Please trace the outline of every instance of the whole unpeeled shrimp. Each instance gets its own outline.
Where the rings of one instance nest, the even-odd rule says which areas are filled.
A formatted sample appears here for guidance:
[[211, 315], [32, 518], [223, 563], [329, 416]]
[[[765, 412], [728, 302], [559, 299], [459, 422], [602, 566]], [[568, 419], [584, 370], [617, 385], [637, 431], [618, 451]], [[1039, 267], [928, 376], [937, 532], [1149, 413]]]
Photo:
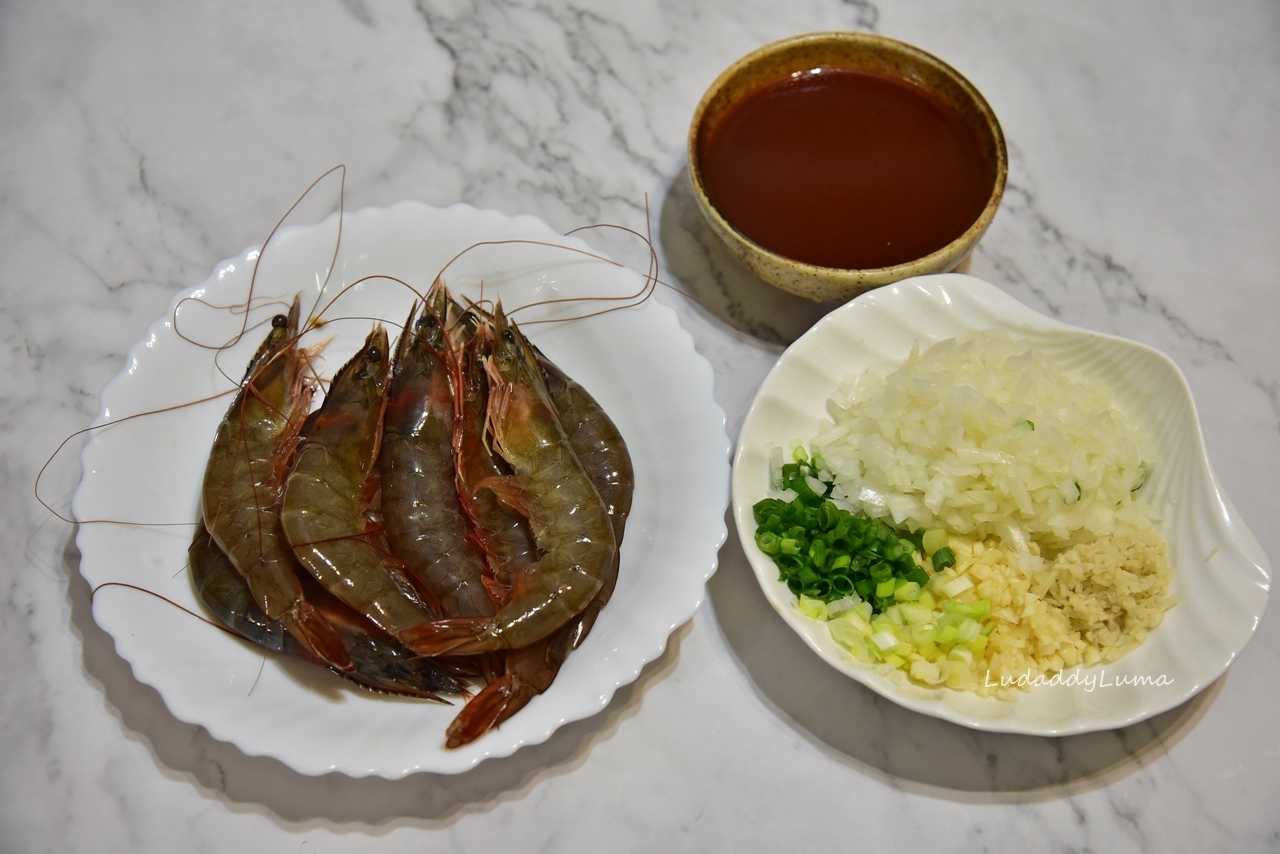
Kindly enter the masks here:
[[311, 414], [304, 425], [296, 462], [286, 481], [281, 506], [282, 527], [297, 559], [327, 590], [397, 639], [407, 630], [432, 620], [434, 615], [407, 579], [395, 577], [384, 550], [370, 538], [368, 518], [369, 481], [378, 453], [389, 361], [387, 333], [380, 325], [371, 332], [362, 348], [335, 376], [321, 407]]
[[614, 561], [616, 544], [607, 509], [568, 442], [549, 397], [535, 356], [513, 331], [499, 305], [491, 324], [482, 325], [476, 334], [489, 337], [493, 351], [486, 364], [490, 382], [488, 420], [496, 448], [515, 473], [509, 477], [493, 478], [488, 485], [507, 505], [518, 508], [528, 516], [541, 557], [520, 569], [513, 580], [511, 598], [492, 618], [458, 618], [441, 620], [406, 634], [402, 639], [412, 649], [428, 655], [465, 654], [524, 647], [550, 635], [587, 607], [602, 587], [602, 581]]
[[[530, 344], [544, 373], [548, 390], [570, 444], [605, 504], [615, 535], [616, 546], [620, 549], [634, 490], [634, 470], [626, 444], [619, 430], [604, 410], [586, 390]], [[602, 582], [602, 588], [579, 616], [571, 645], [576, 649], [590, 631], [600, 611], [608, 602], [617, 581], [619, 552], [615, 552], [613, 563]]]
[[[496, 494], [482, 484], [511, 474], [511, 468], [495, 454], [484, 436], [488, 382], [484, 370], [485, 342], [473, 337], [464, 343], [458, 342], [455, 442], [458, 494], [473, 525], [473, 534], [482, 547], [489, 570], [484, 581], [496, 601], [505, 605], [518, 570], [537, 558], [537, 547], [527, 518], [499, 501]], [[522, 648], [506, 651], [503, 672], [494, 678], [462, 708], [446, 730], [446, 747], [451, 749], [467, 745], [512, 716], [551, 684], [572, 645], [563, 641], [572, 637], [571, 622], [549, 636]], [[466, 330], [459, 328], [459, 339]]]
[[469, 533], [470, 527], [457, 491], [454, 457], [454, 405], [444, 324], [446, 307], [444, 287], [438, 281], [430, 293], [421, 318], [415, 324], [416, 303], [410, 314], [397, 347], [389, 391], [378, 469], [381, 478], [384, 527], [392, 547], [409, 568], [438, 598], [444, 616], [492, 616], [494, 607], [483, 583], [484, 555]]
[[[617, 578], [617, 553], [601, 588], [586, 609], [543, 640], [507, 653], [505, 675], [491, 682], [465, 705], [446, 730], [446, 747], [454, 748], [467, 744], [501, 724], [550, 687], [571, 650], [580, 644], [609, 598]], [[619, 547], [631, 505], [634, 477], [629, 452], [614, 423], [589, 393], [529, 343], [537, 357], [567, 439], [606, 504]], [[532, 557], [521, 558], [519, 530], [527, 531], [527, 525], [507, 521], [515, 528], [504, 537], [517, 543], [515, 560], [507, 564], [507, 576]], [[488, 520], [488, 525], [500, 527], [504, 522], [500, 506]], [[483, 442], [477, 442], [477, 453], [482, 456]], [[494, 537], [498, 550], [505, 538]], [[477, 351], [469, 347], [468, 355], [474, 357]], [[476, 490], [480, 495], [491, 494], [486, 490]], [[522, 338], [518, 328], [511, 330]], [[466, 491], [460, 479], [460, 491]]]
[[[484, 435], [489, 386], [483, 362], [488, 355], [486, 339], [472, 335], [469, 341], [457, 343], [458, 392], [455, 398], [455, 451], [457, 490], [462, 505], [473, 526], [473, 534], [483, 550], [488, 568], [486, 584], [494, 600], [503, 605], [509, 599], [516, 572], [537, 558], [537, 546], [527, 519], [518, 511], [499, 502], [498, 495], [484, 485], [512, 474], [511, 467], [496, 454]], [[474, 322], [478, 317], [472, 313], [467, 319]]]
[[244, 382], [217, 431], [202, 484], [203, 521], [210, 534], [248, 584], [256, 604], [270, 620], [279, 620], [310, 652], [330, 666], [345, 671], [352, 669], [348, 653], [333, 629], [304, 598], [291, 552], [279, 524], [279, 505], [285, 465], [293, 449], [299, 426], [309, 409], [313, 388], [306, 372], [307, 353], [296, 345], [300, 303], [296, 297], [288, 316], [275, 316], [269, 335], [250, 364]]

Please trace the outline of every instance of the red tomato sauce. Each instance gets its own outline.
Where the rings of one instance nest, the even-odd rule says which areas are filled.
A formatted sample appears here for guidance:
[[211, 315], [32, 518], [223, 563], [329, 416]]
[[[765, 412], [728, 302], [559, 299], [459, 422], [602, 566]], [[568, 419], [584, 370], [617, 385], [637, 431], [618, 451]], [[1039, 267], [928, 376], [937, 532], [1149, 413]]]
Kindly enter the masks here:
[[703, 182], [712, 203], [736, 229], [761, 246], [795, 260], [832, 268], [865, 269], [891, 266], [929, 255], [961, 235], [984, 210], [995, 177], [985, 164], [978, 143], [958, 112], [924, 90], [900, 80], [863, 71], [823, 68], [771, 83], [743, 97], [698, 137], [698, 154]]

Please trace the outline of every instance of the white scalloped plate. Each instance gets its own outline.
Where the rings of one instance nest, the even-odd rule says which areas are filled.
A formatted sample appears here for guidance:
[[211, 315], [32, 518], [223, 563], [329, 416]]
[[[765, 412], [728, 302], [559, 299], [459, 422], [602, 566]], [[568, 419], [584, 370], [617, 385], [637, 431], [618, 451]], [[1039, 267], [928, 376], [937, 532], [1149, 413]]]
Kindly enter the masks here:
[[[371, 695], [319, 669], [261, 652], [152, 597], [122, 588], [105, 588], [95, 596], [93, 612], [139, 680], [158, 689], [172, 713], [251, 754], [271, 756], [302, 773], [398, 778], [418, 770], [452, 774], [545, 740], [562, 724], [592, 715], [664, 650], [670, 633], [696, 613], [725, 537], [729, 450], [724, 413], [713, 400], [713, 373], [669, 308], [652, 301], [590, 319], [524, 326], [532, 339], [601, 402], [627, 439], [637, 477], [616, 592], [585, 644], [569, 658], [552, 687], [500, 728], [465, 748], [446, 752], [442, 734], [458, 708]], [[83, 479], [74, 499], [82, 574], [94, 588], [106, 582], [132, 583], [200, 612], [184, 567], [191, 527], [132, 526], [86, 522], [95, 519], [185, 523], [196, 518], [199, 486], [212, 437], [230, 397], [102, 428], [83, 450]], [[195, 295], [222, 306], [244, 301], [257, 250], [220, 264], [209, 281], [179, 296], [129, 354], [127, 369], [105, 387], [99, 423], [229, 390], [265, 334], [260, 328], [217, 359], [175, 334], [174, 310], [182, 333], [210, 345], [230, 340], [240, 319], [181, 299]], [[346, 215], [328, 295], [366, 275], [393, 275], [424, 290], [452, 255], [480, 240], [527, 238], [588, 250], [584, 242], [557, 234], [540, 220], [458, 205], [444, 210], [409, 202]], [[643, 282], [633, 271], [561, 249], [522, 244], [482, 246], [450, 267], [445, 279], [456, 293], [501, 297], [507, 309], [549, 297], [614, 296], [638, 292]], [[262, 256], [255, 294], [287, 302], [299, 290], [306, 300], [318, 296], [336, 239], [336, 216], [319, 225], [282, 231]], [[344, 294], [325, 317], [361, 317], [326, 324], [325, 370], [330, 375], [362, 342], [374, 318], [402, 324], [413, 296], [407, 289], [387, 280], [371, 280]], [[543, 307], [516, 317], [567, 317], [583, 311], [581, 303]], [[255, 303], [250, 322], [268, 320], [281, 306]]]
[[[991, 285], [967, 276], [953, 274], [910, 279], [863, 295], [824, 318], [785, 352], [761, 387], [740, 432], [733, 470], [734, 515], [744, 548], [767, 599], [793, 629], [830, 665], [904, 707], [978, 729], [1039, 735], [1061, 735], [1122, 727], [1181, 704], [1219, 677], [1248, 642], [1265, 610], [1271, 570], [1266, 556], [1225, 495], [1210, 468], [1190, 390], [1174, 362], [1150, 347], [1065, 325], [1030, 310]], [[802, 616], [772, 561], [755, 547], [752, 505], [768, 493], [767, 446], [806, 443], [814, 436], [827, 399], [845, 376], [877, 362], [901, 362], [917, 338], [924, 348], [935, 341], [999, 326], [1033, 340], [1066, 368], [1110, 383], [1127, 409], [1154, 436], [1161, 463], [1146, 488], [1146, 497], [1161, 509], [1174, 572], [1172, 591], [1183, 598], [1143, 645], [1115, 663], [1076, 670], [1083, 684], [1033, 687], [1012, 702], [944, 689], [932, 690], [906, 683], [886, 664], [881, 671], [857, 662], [833, 641], [824, 625]]]

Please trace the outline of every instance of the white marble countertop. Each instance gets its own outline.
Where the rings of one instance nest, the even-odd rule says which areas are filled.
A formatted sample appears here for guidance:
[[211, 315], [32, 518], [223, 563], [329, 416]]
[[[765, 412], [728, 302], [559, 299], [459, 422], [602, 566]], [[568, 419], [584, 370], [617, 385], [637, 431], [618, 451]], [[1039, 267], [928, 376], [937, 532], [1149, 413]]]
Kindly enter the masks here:
[[[1073, 4], [720, 0], [546, 3], [386, 2], [103, 4], [17, 0], [0, 6], [0, 478], [7, 499], [0, 520], [5, 565], [0, 584], [0, 851], [824, 851], [853, 845], [870, 850], [1248, 851], [1280, 848], [1280, 622], [1267, 618], [1228, 674], [1190, 703], [1125, 730], [1057, 739], [978, 734], [897, 708], [809, 656], [758, 592], [732, 528], [702, 610], [674, 633], [667, 652], [596, 716], [563, 727], [547, 742], [457, 776], [414, 775], [399, 781], [299, 776], [273, 760], [249, 757], [172, 716], [154, 690], [137, 682], [91, 614], [71, 527], [35, 503], [31, 484], [58, 442], [98, 413], [98, 392], [174, 294], [262, 237], [312, 178], [345, 162], [348, 209], [409, 199], [533, 214], [564, 230], [603, 220], [644, 229], [646, 197], [665, 277], [736, 318], [739, 332], [672, 294], [665, 296], [714, 368], [731, 439], [781, 346], [817, 315], [769, 296], [725, 262], [696, 217], [684, 179], [686, 124], [702, 91], [729, 62], [766, 41], [815, 29], [866, 29], [903, 39], [945, 58], [981, 88], [1003, 123], [1012, 162], [1004, 205], [969, 268], [1032, 307], [1071, 323], [1140, 340], [1169, 353], [1189, 378], [1217, 475], [1270, 556], [1280, 555], [1280, 287], [1280, 9], [1273, 1]], [[53, 466], [41, 494], [64, 511], [78, 478], [74, 452]], [[637, 266], [644, 256], [620, 242], [604, 246]]]

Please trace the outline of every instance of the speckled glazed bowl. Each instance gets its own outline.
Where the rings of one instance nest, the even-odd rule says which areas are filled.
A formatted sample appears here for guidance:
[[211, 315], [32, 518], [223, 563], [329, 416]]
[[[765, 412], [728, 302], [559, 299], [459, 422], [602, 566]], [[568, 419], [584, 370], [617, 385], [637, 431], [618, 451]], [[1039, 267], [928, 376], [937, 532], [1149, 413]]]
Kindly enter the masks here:
[[[913, 276], [953, 271], [966, 257], [987, 229], [1000, 203], [1007, 175], [1007, 150], [998, 119], [977, 89], [954, 69], [932, 55], [904, 43], [878, 35], [849, 32], [824, 32], [797, 36], [769, 44], [745, 56], [724, 71], [705, 93], [692, 118], [688, 147], [690, 175], [701, 210], [712, 229], [734, 258], [763, 280], [786, 291], [817, 301], [846, 301], [868, 290]], [[991, 177], [988, 201], [975, 221], [956, 239], [925, 256], [892, 266], [868, 269], [848, 269], [818, 266], [783, 256], [748, 238], [727, 219], [708, 196], [699, 160], [700, 140], [736, 102], [765, 86], [798, 72], [819, 67], [850, 69], [895, 77], [921, 88], [956, 109], [977, 141]]]

